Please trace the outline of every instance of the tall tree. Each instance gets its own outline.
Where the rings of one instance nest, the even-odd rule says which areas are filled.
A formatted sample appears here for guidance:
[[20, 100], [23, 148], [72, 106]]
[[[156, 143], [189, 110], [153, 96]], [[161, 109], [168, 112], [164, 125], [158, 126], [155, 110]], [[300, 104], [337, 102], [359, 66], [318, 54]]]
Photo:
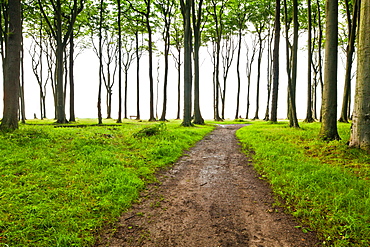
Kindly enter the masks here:
[[280, 24], [280, 15], [281, 9], [280, 0], [276, 0], [275, 12], [274, 31], [275, 29], [274, 40], [273, 61], [273, 73], [272, 94], [271, 115], [271, 116], [270, 120], [273, 122], [277, 122], [277, 113], [278, 101], [279, 79], [279, 70], [280, 68], [279, 60], [280, 32], [281, 29]]
[[182, 126], [189, 127], [193, 125], [191, 121], [191, 116], [192, 104], [191, 99], [192, 99], [191, 95], [192, 89], [192, 64], [191, 60], [192, 44], [191, 16], [191, 12], [192, 0], [180, 0], [181, 11], [183, 16], [184, 24], [184, 112]]
[[20, 74], [20, 68], [22, 32], [21, 17], [21, 0], [13, 0], [8, 2], [9, 24], [9, 29], [10, 31], [5, 38], [7, 40], [5, 48], [5, 54], [4, 77], [4, 105], [3, 118], [1, 122], [0, 129], [7, 131], [11, 131], [18, 128], [19, 100]]
[[170, 42], [170, 30], [173, 19], [175, 4], [174, 0], [169, 1], [167, 0], [157, 0], [157, 2], [155, 2], [155, 5], [159, 11], [161, 15], [161, 17], [163, 21], [163, 27], [162, 36], [164, 43], [164, 59], [165, 63], [164, 68], [164, 76], [163, 97], [162, 113], [159, 120], [162, 121], [166, 121], [167, 107], [167, 100], [168, 76], [169, 64]]
[[203, 0], [199, 0], [196, 5], [195, 1], [192, 2], [192, 20], [194, 36], [194, 53], [193, 57], [194, 61], [194, 119], [193, 124], [204, 124], [204, 120], [201, 114], [200, 105], [200, 98], [199, 87], [200, 87], [199, 83], [200, 74], [199, 55], [199, 51], [201, 44], [201, 32], [202, 18]]
[[234, 24], [237, 31], [237, 61], [236, 69], [237, 75], [237, 85], [236, 106], [235, 119], [239, 118], [240, 99], [241, 87], [240, 62], [241, 56], [242, 40], [243, 36], [243, 32], [246, 28], [247, 9], [248, 5], [247, 6], [247, 1], [231, 0], [229, 2], [231, 10], [230, 12], [234, 20]]
[[324, 88], [322, 100], [322, 123], [319, 135], [321, 139], [326, 140], [336, 140], [340, 139], [337, 129], [337, 75], [338, 41], [338, 0], [326, 0], [326, 32], [325, 55]]
[[153, 68], [153, 43], [152, 39], [153, 33], [153, 29], [151, 21], [152, 19], [152, 0], [144, 0], [143, 2], [143, 6], [137, 6], [132, 3], [131, 1], [130, 6], [130, 7], [143, 16], [148, 35], [148, 41], [149, 63], [149, 70], [148, 68], [149, 74], [149, 92], [150, 96], [149, 103], [150, 114], [149, 121], [154, 121], [156, 120], [154, 112], [154, 89]]
[[307, 7], [308, 27], [308, 39], [307, 43], [308, 47], [307, 46], [308, 58], [308, 63], [307, 82], [307, 102], [306, 117], [305, 122], [309, 123], [314, 122], [312, 107], [312, 15], [311, 4], [311, 0], [307, 0]]
[[[55, 90], [56, 96], [56, 115], [57, 123], [65, 123], [67, 122], [65, 110], [64, 74], [64, 53], [69, 40], [73, 31], [74, 25], [77, 17], [81, 12], [83, 8], [84, 0], [73, 0], [73, 4], [70, 6], [65, 6], [65, 3], [60, 0], [50, 0], [51, 4], [48, 5], [40, 0], [38, 0], [39, 6], [42, 13], [51, 32], [52, 36], [56, 43], [56, 86]], [[53, 16], [47, 15], [52, 11]], [[67, 14], [66, 8], [69, 10]]]
[[339, 120], [341, 122], [348, 122], [350, 114], [350, 104], [352, 71], [353, 57], [355, 50], [355, 46], [357, 26], [359, 11], [360, 0], [354, 0], [352, 17], [351, 18], [350, 4], [349, 0], [345, 0], [346, 9], [348, 26], [348, 41], [346, 51], [346, 70], [344, 86], [341, 114]]
[[370, 99], [370, 66], [369, 68], [370, 60], [370, 35], [369, 31], [370, 25], [370, 1], [362, 1], [361, 6], [361, 15], [359, 29], [358, 59], [357, 62], [357, 74], [356, 93], [351, 135], [349, 146], [363, 149], [370, 152], [370, 107], [369, 103]]

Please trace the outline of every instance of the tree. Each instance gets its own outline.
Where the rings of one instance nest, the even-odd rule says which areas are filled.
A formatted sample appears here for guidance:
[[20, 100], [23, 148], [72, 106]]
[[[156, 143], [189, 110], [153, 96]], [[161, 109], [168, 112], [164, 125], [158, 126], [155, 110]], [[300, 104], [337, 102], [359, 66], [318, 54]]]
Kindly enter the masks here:
[[279, 55], [280, 33], [280, 28], [281, 30], [280, 23], [280, 0], [276, 0], [275, 13], [275, 19], [274, 23], [275, 29], [274, 40], [273, 61], [273, 73], [272, 94], [271, 115], [271, 116], [270, 120], [273, 122], [277, 122], [277, 112], [278, 100], [279, 78]]
[[363, 149], [369, 152], [370, 150], [370, 107], [369, 103], [370, 99], [370, 66], [369, 68], [370, 60], [370, 35], [369, 31], [370, 25], [370, 1], [362, 1], [361, 6], [361, 14], [359, 29], [358, 57], [357, 64], [357, 74], [356, 93], [351, 134], [349, 146]]
[[[39, 5], [41, 12], [44, 17], [52, 35], [52, 36], [56, 42], [56, 86], [55, 90], [56, 96], [56, 115], [57, 123], [66, 123], [67, 121], [65, 111], [65, 107], [64, 76], [64, 66], [63, 68], [64, 60], [64, 52], [73, 31], [74, 25], [77, 17], [79, 13], [83, 10], [84, 4], [84, 0], [76, 1], [78, 0], [73, 0], [72, 6], [64, 6], [68, 3], [65, 3], [60, 0], [51, 0], [51, 4], [48, 5], [40, 0], [38, 0]], [[52, 12], [54, 16], [49, 16], [50, 12]], [[66, 8], [69, 9], [68, 14]], [[51, 6], [51, 9], [48, 8]]]
[[247, 1], [231, 0], [230, 0], [231, 16], [232, 16], [234, 20], [233, 21], [237, 31], [238, 40], [237, 43], [237, 65], [236, 69], [237, 75], [237, 87], [236, 106], [235, 119], [239, 118], [240, 97], [241, 87], [240, 62], [241, 54], [242, 42], [243, 32], [246, 28], [247, 6], [248, 8]]
[[0, 128], [4, 131], [10, 131], [14, 130], [18, 128], [19, 97], [20, 77], [20, 60], [21, 44], [22, 36], [21, 13], [21, 4], [20, 0], [14, 0], [8, 2], [9, 24], [9, 32], [5, 38], [6, 40], [7, 38], [5, 50], [4, 80], [4, 106], [3, 117]]
[[350, 104], [352, 71], [353, 57], [355, 50], [356, 33], [359, 11], [360, 0], [354, 0], [353, 6], [353, 10], [352, 19], [350, 12], [349, 0], [345, 0], [348, 26], [348, 41], [346, 51], [346, 72], [345, 77], [343, 97], [342, 104], [341, 115], [338, 122], [348, 122], [350, 114]]
[[175, 17], [174, 23], [172, 26], [173, 29], [171, 33], [172, 40], [172, 44], [176, 51], [176, 54], [172, 51], [173, 58], [175, 62], [175, 66], [177, 70], [177, 75], [178, 79], [177, 84], [177, 115], [176, 119], [180, 119], [181, 103], [181, 73], [182, 57], [181, 57], [183, 45], [184, 32], [182, 27], [180, 27], [184, 24], [179, 20], [180, 18], [178, 14], [176, 14]]
[[175, 6], [175, 2], [172, 0], [171, 1], [165, 0], [157, 0], [156, 4], [155, 5], [161, 14], [161, 16], [163, 20], [163, 29], [162, 36], [164, 43], [164, 59], [165, 63], [164, 70], [164, 76], [163, 97], [162, 114], [159, 120], [162, 121], [166, 121], [167, 105], [167, 96], [168, 74], [169, 64], [170, 42], [170, 30], [174, 13]]
[[138, 13], [143, 16], [144, 20], [143, 21], [145, 24], [147, 30], [148, 36], [148, 41], [149, 63], [149, 80], [150, 100], [149, 106], [150, 110], [150, 114], [149, 121], [155, 121], [156, 119], [154, 115], [154, 89], [153, 68], [153, 41], [152, 43], [153, 30], [151, 21], [152, 17], [152, 0], [144, 0], [143, 5], [144, 6], [134, 6], [130, 1], [130, 7]]
[[184, 112], [182, 126], [189, 127], [194, 125], [191, 122], [191, 114], [192, 104], [191, 100], [192, 84], [192, 65], [191, 60], [192, 44], [191, 17], [191, 0], [180, 0], [181, 10], [183, 16], [184, 24]]
[[337, 55], [338, 47], [338, 0], [326, 0], [326, 32], [325, 55], [324, 88], [322, 100], [322, 123], [319, 135], [321, 139], [330, 141], [340, 139], [337, 129], [337, 63], [338, 53]]
[[199, 51], [201, 44], [201, 36], [202, 14], [202, 8], [203, 0], [199, 0], [197, 6], [194, 0], [192, 3], [192, 18], [194, 37], [194, 119], [193, 123], [195, 124], [199, 124], [203, 125], [204, 124], [204, 120], [201, 114], [200, 105], [199, 80], [200, 74], [199, 69], [200, 71], [199, 60]]
[[251, 56], [249, 56], [250, 48], [248, 44], [246, 44], [247, 53], [246, 54], [246, 60], [247, 58], [246, 65], [247, 84], [247, 88], [246, 107], [247, 107], [246, 112], [246, 117], [244, 118], [248, 119], [249, 114], [250, 100], [250, 87], [251, 83], [252, 67], [255, 57], [257, 50], [257, 41], [255, 37], [252, 41], [252, 52]]
[[311, 4], [311, 0], [307, 0], [307, 4], [308, 10], [307, 8], [308, 24], [308, 42], [307, 40], [308, 48], [307, 46], [308, 54], [308, 58], [307, 87], [307, 102], [306, 117], [305, 122], [306, 122], [310, 123], [315, 121], [314, 120], [312, 114], [313, 113], [312, 108], [312, 17]]

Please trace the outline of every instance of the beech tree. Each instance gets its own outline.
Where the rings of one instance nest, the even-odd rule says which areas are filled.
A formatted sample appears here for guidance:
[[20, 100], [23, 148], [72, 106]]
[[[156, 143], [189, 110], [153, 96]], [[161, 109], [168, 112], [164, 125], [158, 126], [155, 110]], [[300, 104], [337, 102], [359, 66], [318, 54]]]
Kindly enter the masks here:
[[336, 140], [340, 139], [337, 129], [337, 75], [338, 43], [338, 0], [326, 0], [326, 32], [325, 55], [324, 88], [322, 100], [322, 123], [319, 135], [321, 139], [330, 141], [331, 140]]
[[4, 57], [3, 63], [4, 85], [4, 107], [3, 116], [0, 127], [4, 131], [11, 131], [18, 128], [19, 114], [19, 98], [20, 76], [20, 67], [22, 36], [21, 13], [21, 0], [13, 0], [8, 2], [7, 8], [8, 14], [8, 32], [4, 39], [6, 39], [5, 54], [2, 53]]
[[204, 120], [201, 114], [200, 105], [199, 79], [200, 75], [199, 55], [199, 51], [201, 44], [201, 30], [203, 15], [202, 17], [203, 9], [203, 0], [199, 0], [198, 2], [192, 1], [192, 19], [194, 38], [194, 50], [193, 54], [194, 64], [194, 119], [193, 124], [204, 124]]
[[191, 14], [192, 0], [180, 0], [180, 5], [184, 23], [184, 110], [183, 121], [181, 125], [186, 127], [193, 126], [191, 119], [192, 101], [191, 103], [192, 96], [191, 98], [192, 86], [192, 65], [191, 60], [192, 42], [191, 19]]
[[345, 0], [346, 12], [347, 17], [348, 31], [347, 35], [348, 39], [346, 51], [346, 69], [344, 87], [343, 98], [342, 103], [341, 114], [338, 122], [348, 122], [350, 114], [351, 90], [352, 68], [354, 52], [355, 52], [355, 46], [357, 26], [358, 19], [359, 13], [360, 0], [354, 0], [352, 6], [353, 11], [351, 16], [350, 4], [349, 0]]
[[357, 74], [356, 93], [351, 135], [349, 146], [363, 149], [370, 152], [370, 107], [369, 103], [370, 99], [370, 66], [369, 68], [370, 60], [370, 35], [369, 31], [370, 25], [370, 1], [362, 1], [361, 6], [361, 15], [359, 29], [358, 57], [357, 64]]
[[274, 32], [274, 38], [273, 59], [273, 72], [272, 93], [271, 114], [271, 118], [269, 119], [273, 122], [277, 122], [277, 113], [278, 101], [279, 79], [279, 72], [280, 66], [279, 59], [279, 53], [280, 47], [279, 49], [280, 41], [280, 32], [281, 28], [280, 19], [280, 15], [281, 9], [280, 0], [276, 0], [275, 11]]
[[237, 79], [237, 87], [236, 102], [236, 106], [235, 119], [239, 118], [240, 99], [241, 87], [241, 81], [240, 66], [241, 52], [243, 37], [243, 32], [246, 28], [247, 10], [248, 8], [247, 1], [231, 0], [230, 0], [229, 5], [231, 17], [237, 33], [237, 57], [236, 61], [237, 63], [236, 67]]
[[167, 1], [169, 0], [157, 0], [155, 3], [156, 8], [158, 9], [161, 15], [161, 17], [163, 21], [163, 25], [162, 38], [164, 42], [164, 59], [165, 63], [164, 68], [164, 76], [163, 97], [162, 112], [161, 116], [159, 120], [162, 121], [166, 121], [167, 107], [167, 92], [169, 63], [170, 45], [170, 29], [172, 24], [175, 6], [175, 1], [173, 0]]
[[[73, 0], [72, 6], [68, 4], [70, 3], [65, 3], [60, 0], [51, 0], [50, 4], [37, 0], [42, 14], [51, 32], [52, 36], [56, 43], [56, 86], [55, 90], [56, 96], [56, 115], [57, 123], [66, 123], [67, 121], [66, 117], [65, 110], [64, 69], [64, 52], [73, 31], [74, 25], [78, 14], [80, 14], [84, 6], [84, 0]], [[51, 16], [50, 13], [54, 13]]]

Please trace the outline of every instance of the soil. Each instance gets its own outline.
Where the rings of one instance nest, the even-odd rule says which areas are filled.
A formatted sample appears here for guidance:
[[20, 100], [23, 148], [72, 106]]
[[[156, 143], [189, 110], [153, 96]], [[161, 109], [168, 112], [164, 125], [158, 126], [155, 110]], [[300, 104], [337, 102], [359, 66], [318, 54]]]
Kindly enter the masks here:
[[314, 232], [303, 233], [299, 223], [293, 216], [283, 213], [284, 209], [273, 206], [275, 201], [269, 184], [256, 173], [251, 163], [251, 158], [242, 153], [235, 135], [236, 130], [246, 125], [220, 125], [210, 134], [192, 148], [169, 169], [158, 174], [159, 183], [150, 185], [142, 194], [138, 203], [134, 204], [130, 210], [121, 216], [116, 224], [105, 229], [101, 235], [96, 246], [154, 246], [158, 247], [181, 246], [187, 247], [266, 246], [319, 246], [319, 241]]

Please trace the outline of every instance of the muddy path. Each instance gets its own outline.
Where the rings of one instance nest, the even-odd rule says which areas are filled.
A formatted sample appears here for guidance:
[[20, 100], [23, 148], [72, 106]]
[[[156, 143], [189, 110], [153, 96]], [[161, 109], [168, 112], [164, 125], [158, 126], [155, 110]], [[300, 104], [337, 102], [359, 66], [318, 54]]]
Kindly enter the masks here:
[[190, 150], [170, 169], [159, 174], [159, 183], [151, 186], [143, 192], [139, 203], [133, 205], [132, 209], [120, 217], [119, 221], [109, 229], [105, 229], [96, 246], [167, 246], [206, 247], [229, 246], [317, 246], [319, 242], [314, 232], [304, 233], [297, 226], [299, 225], [292, 216], [283, 213], [282, 209], [273, 206], [274, 201], [270, 187], [265, 181], [261, 180], [252, 167], [250, 159], [241, 153], [235, 133], [242, 125], [219, 126], [211, 133]]

